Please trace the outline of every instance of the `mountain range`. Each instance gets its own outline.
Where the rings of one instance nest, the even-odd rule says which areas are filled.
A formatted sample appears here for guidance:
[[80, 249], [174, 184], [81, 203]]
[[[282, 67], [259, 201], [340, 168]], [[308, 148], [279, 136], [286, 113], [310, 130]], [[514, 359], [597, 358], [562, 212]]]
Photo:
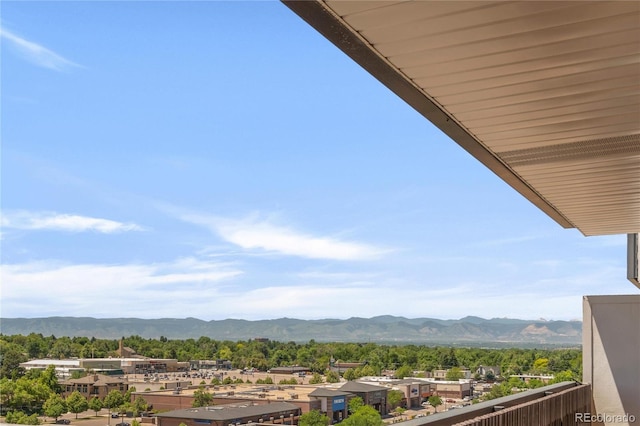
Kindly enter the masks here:
[[366, 342], [392, 344], [408, 344], [478, 346], [499, 347], [576, 346], [581, 344], [582, 326], [581, 321], [565, 321], [525, 320], [501, 318], [486, 319], [470, 316], [455, 320], [445, 320], [429, 318], [408, 318], [393, 316], [378, 316], [370, 318], [304, 320], [287, 318], [254, 321], [234, 319], [206, 321], [194, 318], [177, 319], [173, 318], [154, 319], [120, 318], [101, 319], [86, 317], [6, 318], [0, 319], [0, 332], [5, 335], [38, 333], [46, 336], [93, 337], [101, 339], [118, 339], [124, 336], [136, 335], [144, 338], [195, 339], [204, 336], [217, 340], [244, 340], [263, 338], [279, 341], [307, 342], [312, 339], [319, 342]]

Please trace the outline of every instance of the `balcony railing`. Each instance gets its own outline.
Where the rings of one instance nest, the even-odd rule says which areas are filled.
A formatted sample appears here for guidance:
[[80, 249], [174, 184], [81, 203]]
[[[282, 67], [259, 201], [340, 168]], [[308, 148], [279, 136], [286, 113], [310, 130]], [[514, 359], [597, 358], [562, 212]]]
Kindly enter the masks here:
[[591, 413], [591, 389], [590, 385], [573, 382], [563, 382], [484, 402], [463, 408], [435, 414], [429, 417], [412, 420], [403, 424], [403, 426], [479, 426], [571, 426], [580, 424], [575, 414]]

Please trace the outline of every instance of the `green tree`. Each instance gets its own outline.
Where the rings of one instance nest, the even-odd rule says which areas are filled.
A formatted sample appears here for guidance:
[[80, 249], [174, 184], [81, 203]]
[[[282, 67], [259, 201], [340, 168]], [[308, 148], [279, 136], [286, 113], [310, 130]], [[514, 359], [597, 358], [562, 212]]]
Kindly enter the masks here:
[[56, 393], [60, 393], [62, 389], [58, 381], [57, 375], [55, 370], [55, 366], [49, 365], [41, 374], [38, 379], [44, 385], [48, 387], [51, 391]]
[[259, 379], [255, 382], [258, 384], [274, 384], [273, 379], [269, 376], [263, 379]]
[[89, 408], [95, 412], [96, 413], [96, 417], [98, 416], [98, 412], [104, 407], [102, 401], [96, 396], [94, 396], [89, 402]]
[[399, 416], [406, 412], [406, 409], [402, 407], [395, 407], [393, 410], [394, 417], [395, 416]]
[[437, 395], [431, 395], [428, 399], [429, 404], [434, 407], [435, 412], [437, 412], [437, 407], [443, 404], [441, 397]]
[[16, 386], [16, 382], [6, 377], [2, 377], [0, 380], [0, 405], [3, 407], [13, 407], [13, 400], [15, 392]]
[[554, 379], [549, 383], [558, 383], [566, 381], [574, 381], [575, 379], [574, 373], [570, 370], [565, 370], [567, 371], [562, 371], [554, 375]]
[[76, 419], [78, 418], [78, 414], [87, 410], [89, 406], [87, 399], [78, 391], [73, 391], [66, 399], [66, 403], [68, 410], [76, 415]]
[[104, 399], [103, 403], [108, 409], [110, 415], [113, 408], [116, 412], [119, 406], [123, 404], [124, 400], [123, 394], [118, 391], [114, 389], [109, 392], [109, 393]]
[[360, 397], [355, 397], [348, 401], [348, 411], [350, 414], [354, 414], [357, 410], [364, 406], [364, 402], [362, 398]]
[[539, 358], [534, 361], [533, 366], [533, 371], [537, 373], [543, 373], [548, 371], [548, 369], [549, 359], [545, 358]]
[[398, 379], [402, 379], [406, 377], [409, 377], [413, 375], [413, 371], [410, 366], [406, 365], [403, 365], [396, 370], [394, 374], [394, 377]]
[[309, 380], [309, 384], [319, 384], [323, 383], [323, 379], [321, 375], [318, 373], [313, 373], [313, 375], [311, 379]]
[[21, 411], [11, 411], [7, 413], [5, 420], [7, 424], [13, 424], [37, 425], [42, 424], [38, 418], [37, 414], [28, 415]]
[[128, 388], [124, 395], [124, 401], [127, 402], [131, 401], [131, 397], [133, 393], [137, 391], [136, 387], [134, 386], [132, 386]]
[[45, 402], [43, 406], [43, 410], [45, 415], [53, 418], [57, 420], [59, 416], [60, 416], [68, 411], [65, 400], [58, 394], [53, 393]]
[[372, 365], [367, 364], [362, 367], [360, 372], [361, 376], [361, 377], [370, 376], [374, 376], [378, 375], [378, 371], [371, 366]]
[[350, 368], [346, 370], [343, 375], [344, 379], [350, 381], [356, 380], [358, 377], [355, 370], [356, 369]]
[[233, 357], [233, 353], [229, 347], [227, 346], [222, 346], [218, 352], [218, 357], [223, 360], [229, 360]]
[[384, 425], [379, 412], [370, 406], [364, 405], [357, 409], [353, 414], [348, 417], [342, 422], [340, 424], [344, 426], [380, 426]]
[[22, 347], [13, 343], [7, 343], [3, 341], [0, 341], [0, 378], [4, 377], [12, 379], [16, 379], [24, 375], [24, 368], [20, 367], [20, 363], [26, 362], [27, 358]]
[[340, 382], [340, 378], [338, 374], [334, 371], [330, 370], [325, 375], [327, 384], [328, 383], [336, 383]]
[[27, 377], [21, 377], [15, 381], [11, 403], [11, 407], [28, 412], [36, 412], [41, 410], [43, 405], [52, 393], [48, 386], [46, 386], [37, 379], [30, 379]]
[[464, 378], [464, 375], [462, 371], [459, 367], [452, 367], [447, 371], [446, 376], [446, 380], [453, 381], [457, 381]]
[[390, 409], [392, 410], [400, 406], [405, 397], [404, 393], [398, 390], [394, 389], [391, 390], [387, 392], [387, 402]]
[[213, 401], [213, 396], [209, 392], [202, 388], [200, 388], [194, 391], [194, 399], [191, 407], [203, 407], [210, 406]]
[[298, 422], [298, 426], [327, 426], [330, 424], [330, 420], [328, 416], [319, 412], [318, 410], [312, 410], [300, 416]]
[[148, 408], [148, 403], [143, 397], [139, 396], [133, 401], [132, 406], [134, 416], [138, 416], [142, 412], [147, 410]]

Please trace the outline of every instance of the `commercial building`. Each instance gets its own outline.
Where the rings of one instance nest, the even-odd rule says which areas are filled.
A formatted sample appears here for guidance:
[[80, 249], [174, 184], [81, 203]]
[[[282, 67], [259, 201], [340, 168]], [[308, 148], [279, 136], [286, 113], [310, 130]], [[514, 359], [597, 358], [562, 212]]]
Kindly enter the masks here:
[[331, 419], [332, 423], [340, 422], [348, 416], [348, 401], [356, 395], [342, 390], [320, 387], [309, 393], [310, 398], [320, 402], [319, 406], [316, 409], [325, 414]]
[[71, 377], [74, 372], [84, 372], [84, 369], [80, 367], [80, 361], [77, 359], [60, 360], [56, 359], [37, 359], [24, 362], [19, 365], [27, 371], [34, 369], [37, 370], [44, 370], [51, 366], [55, 368], [56, 374], [59, 379], [65, 379]]
[[364, 404], [372, 407], [378, 411], [383, 416], [388, 413], [387, 400], [387, 396], [388, 388], [381, 386], [355, 381], [349, 381], [337, 388], [342, 391], [348, 392], [362, 398]]
[[147, 374], [177, 372], [185, 372], [189, 370], [189, 362], [180, 362], [175, 359], [155, 359], [143, 357], [136, 357], [132, 358], [80, 358], [64, 360], [52, 359], [42, 359], [32, 360], [19, 365], [27, 370], [34, 369], [45, 369], [50, 365], [54, 366], [58, 377], [62, 379], [70, 377], [74, 371], [98, 373], [108, 375], [139, 374]]
[[200, 426], [204, 425], [219, 426], [225, 426], [251, 423], [296, 424], [301, 411], [296, 405], [285, 402], [276, 402], [260, 405], [249, 403], [218, 405], [203, 407], [182, 409], [156, 414], [157, 426], [179, 426], [182, 422], [188, 426]]
[[[261, 385], [241, 384], [234, 385], [207, 386], [203, 389], [211, 394], [214, 405], [243, 404], [252, 404], [256, 405], [269, 404], [276, 402], [287, 402], [299, 407], [302, 413], [315, 409], [319, 409], [320, 403], [316, 398], [312, 398], [308, 395], [315, 390], [317, 386], [283, 385]], [[191, 386], [178, 389], [143, 392], [134, 392], [131, 398], [143, 397], [148, 404], [153, 405], [154, 409], [162, 411], [167, 410], [186, 409], [192, 407], [194, 399], [194, 393], [199, 387]]]

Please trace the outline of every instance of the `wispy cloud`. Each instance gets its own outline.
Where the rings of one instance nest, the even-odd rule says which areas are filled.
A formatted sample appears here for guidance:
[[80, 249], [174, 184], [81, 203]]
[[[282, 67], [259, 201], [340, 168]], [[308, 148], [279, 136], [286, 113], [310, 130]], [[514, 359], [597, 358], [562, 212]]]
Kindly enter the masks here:
[[[189, 307], [195, 304], [200, 308], [211, 307], [211, 303], [219, 294], [222, 282], [243, 273], [231, 264], [206, 261], [194, 258], [185, 258], [166, 263], [109, 265], [103, 264], [65, 264], [54, 261], [43, 261], [18, 264], [9, 264], [0, 266], [0, 276], [2, 284], [2, 305], [3, 316], [28, 316], [68, 314], [102, 316], [141, 316], [168, 315], [174, 317], [190, 316]], [[205, 311], [198, 311], [202, 317]]]
[[70, 68], [81, 66], [69, 60], [49, 49], [43, 46], [25, 39], [11, 32], [5, 28], [0, 28], [0, 37], [8, 42], [11, 47], [21, 56], [28, 61], [38, 66], [57, 71], [64, 71]]
[[185, 221], [206, 227], [227, 241], [245, 249], [254, 250], [261, 250], [283, 254], [318, 259], [349, 260], [370, 260], [378, 258], [384, 253], [389, 251], [371, 245], [355, 242], [345, 241], [332, 237], [310, 235], [285, 226], [274, 224], [268, 219], [261, 218], [256, 215], [240, 219], [233, 219], [193, 214], [185, 214], [180, 217]]
[[114, 233], [132, 231], [140, 231], [144, 229], [140, 226], [133, 223], [125, 223], [107, 219], [68, 214], [60, 214], [53, 212], [44, 212], [11, 211], [2, 213], [1, 223], [2, 227], [6, 229], [41, 230], [49, 230], [75, 232], [80, 232], [91, 231], [103, 233]]

